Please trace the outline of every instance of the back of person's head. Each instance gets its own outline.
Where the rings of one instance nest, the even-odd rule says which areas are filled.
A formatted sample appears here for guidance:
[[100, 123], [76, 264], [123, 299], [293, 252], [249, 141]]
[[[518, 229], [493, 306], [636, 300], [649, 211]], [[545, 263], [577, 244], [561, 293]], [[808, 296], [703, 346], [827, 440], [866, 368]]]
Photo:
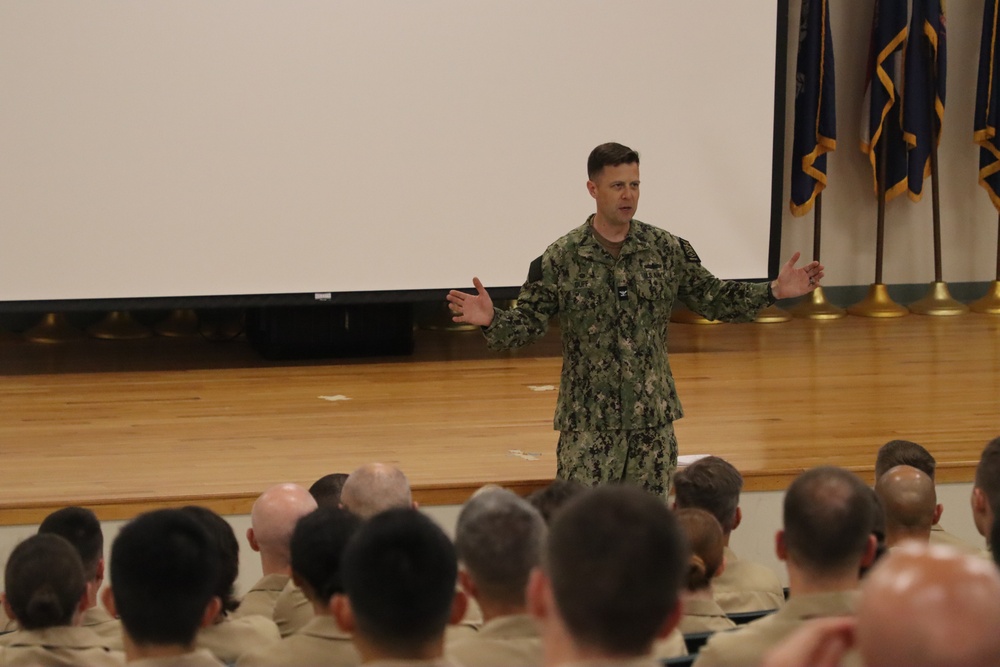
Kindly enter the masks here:
[[345, 482], [341, 492], [341, 502], [343, 506], [362, 518], [367, 519], [385, 510], [397, 508], [411, 508], [413, 504], [411, 488], [405, 474], [397, 467], [379, 463], [372, 463], [361, 467], [351, 473]]
[[743, 484], [743, 478], [737, 469], [722, 458], [714, 456], [707, 456], [683, 468], [679, 469], [675, 476], [674, 483], [675, 500], [678, 509], [697, 508], [710, 512], [722, 526], [724, 533], [728, 533], [733, 530]]
[[888, 547], [886, 537], [886, 522], [885, 513], [880, 500], [874, 489], [870, 487], [866, 487], [869, 502], [874, 512], [872, 530], [872, 534], [875, 539], [875, 549], [872, 561], [869, 563], [862, 563], [860, 569], [860, 575], [863, 576], [888, 552]]
[[214, 550], [214, 556], [218, 565], [218, 574], [213, 594], [221, 600], [223, 613], [235, 611], [239, 606], [239, 601], [235, 595], [235, 583], [239, 573], [239, 543], [231, 526], [225, 519], [210, 509], [199, 506], [186, 506], [180, 509], [200, 523], [210, 537]]
[[974, 486], [982, 491], [994, 513], [998, 513], [1000, 502], [1000, 437], [992, 440], [985, 446], [976, 469]]
[[789, 558], [800, 567], [818, 574], [832, 574], [858, 568], [868, 548], [875, 520], [875, 509], [871, 500], [871, 490], [855, 474], [841, 468], [830, 466], [812, 468], [798, 476], [789, 487], [783, 502], [783, 537]]
[[8, 559], [5, 570], [6, 598], [11, 612], [24, 629], [31, 630], [70, 625], [86, 591], [86, 580], [83, 564], [75, 547], [62, 537], [52, 534], [39, 534], [28, 538], [16, 546]]
[[546, 525], [540, 513], [526, 501], [509, 491], [497, 488], [479, 493], [466, 502], [458, 518], [455, 536], [455, 545], [459, 559], [475, 584], [480, 596], [493, 602], [516, 606], [525, 605], [525, 591], [531, 571], [540, 563], [542, 546], [546, 532]]
[[175, 509], [163, 509], [140, 515], [122, 528], [112, 544], [110, 567], [111, 591], [115, 609], [129, 637], [139, 645], [160, 645], [191, 646], [208, 606], [215, 594], [220, 568], [213, 540], [204, 527], [187, 512]]
[[690, 563], [687, 574], [686, 586], [688, 591], [697, 591], [707, 589], [722, 567], [724, 559], [724, 535], [718, 520], [710, 513], [704, 510], [695, 508], [687, 508], [676, 511], [675, 515], [680, 526], [687, 538], [691, 550]]
[[271, 487], [258, 497], [251, 510], [251, 543], [267, 557], [287, 565], [290, 558], [289, 542], [296, 523], [300, 518], [316, 509], [317, 503], [311, 494], [304, 488], [296, 484], [285, 483]]
[[551, 524], [554, 515], [560, 509], [571, 499], [589, 487], [577, 481], [564, 479], [555, 479], [548, 485], [529, 494], [526, 500], [538, 510], [547, 524]]
[[317, 480], [310, 486], [309, 491], [320, 507], [326, 506], [333, 507], [338, 507], [341, 502], [341, 495], [343, 487], [349, 475], [346, 473], [332, 473], [324, 476]]
[[883, 445], [878, 451], [875, 466], [875, 476], [876, 480], [883, 476], [889, 469], [901, 465], [910, 466], [922, 471], [933, 480], [935, 475], [936, 460], [925, 448], [914, 442], [906, 440], [892, 440]]
[[342, 558], [343, 580], [357, 632], [384, 651], [400, 658], [414, 657], [430, 643], [441, 639], [451, 614], [457, 579], [457, 560], [453, 544], [440, 527], [417, 510], [400, 508], [385, 511], [365, 521], [350, 540]]
[[676, 519], [661, 499], [634, 487], [615, 485], [591, 489], [573, 499], [556, 517], [551, 526], [543, 561], [558, 612], [576, 645], [609, 656], [638, 656], [647, 654], [671, 614], [676, 610], [688, 560], [688, 547]]
[[54, 534], [63, 537], [75, 547], [82, 561], [88, 581], [92, 581], [97, 578], [100, 563], [103, 557], [103, 534], [100, 522], [93, 511], [82, 507], [70, 506], [52, 512], [42, 522], [38, 530], [38, 534]]
[[593, 181], [606, 166], [617, 166], [623, 164], [639, 164], [639, 154], [634, 150], [619, 143], [609, 142], [600, 145], [593, 149], [588, 158], [587, 167], [589, 180]]
[[326, 604], [334, 594], [345, 592], [341, 566], [342, 556], [347, 543], [361, 524], [361, 519], [343, 508], [322, 506], [298, 520], [291, 538], [291, 565], [294, 574], [309, 597]]
[[901, 465], [891, 468], [878, 478], [875, 489], [884, 512], [887, 531], [890, 535], [903, 534], [915, 536], [919, 533], [929, 533], [936, 519], [937, 507], [936, 491], [933, 480], [923, 471], [907, 465]]

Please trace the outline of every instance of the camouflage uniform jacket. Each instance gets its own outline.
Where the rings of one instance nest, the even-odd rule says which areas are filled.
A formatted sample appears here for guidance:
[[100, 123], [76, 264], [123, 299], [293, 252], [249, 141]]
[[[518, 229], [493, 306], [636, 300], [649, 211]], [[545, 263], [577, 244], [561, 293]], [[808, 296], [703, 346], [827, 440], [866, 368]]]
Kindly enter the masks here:
[[617, 260], [600, 245], [590, 229], [591, 219], [555, 242], [531, 265], [527, 282], [522, 286], [515, 309], [495, 311], [493, 322], [484, 331], [490, 349], [510, 349], [525, 345], [545, 335], [550, 317], [559, 314], [563, 356], [560, 391], [553, 423], [559, 431], [595, 431], [657, 428], [683, 416], [667, 358], [667, 326], [676, 298], [707, 319], [748, 322], [771, 301], [767, 284], [719, 280], [703, 267], [689, 242], [634, 219]]

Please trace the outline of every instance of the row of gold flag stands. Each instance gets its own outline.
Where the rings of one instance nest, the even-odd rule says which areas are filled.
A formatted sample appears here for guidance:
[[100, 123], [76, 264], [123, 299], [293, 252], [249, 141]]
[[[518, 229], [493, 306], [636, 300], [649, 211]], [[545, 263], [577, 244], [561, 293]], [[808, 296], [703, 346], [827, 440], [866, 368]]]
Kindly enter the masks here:
[[0, 331], [0, 339], [22, 339], [26, 341], [40, 343], [65, 343], [93, 338], [109, 340], [135, 340], [149, 338], [155, 335], [170, 337], [195, 337], [200, 336], [211, 339], [220, 339], [232, 337], [229, 324], [202, 323], [194, 309], [175, 309], [158, 322], [149, 326], [135, 319], [129, 310], [111, 311], [101, 320], [84, 328], [74, 327], [65, 313], [50, 312], [42, 316], [40, 321], [20, 334]]
[[[863, 146], [872, 166], [877, 202], [876, 258], [875, 279], [865, 299], [844, 310], [828, 302], [821, 286], [787, 311], [772, 306], [761, 313], [758, 322], [783, 322], [795, 317], [817, 320], [836, 319], [848, 315], [877, 318], [896, 318], [911, 313], [934, 316], [954, 316], [970, 311], [1000, 316], [1000, 215], [998, 225], [996, 280], [991, 283], [985, 296], [968, 306], [953, 299], [942, 276], [941, 224], [938, 184], [938, 148], [944, 112], [946, 72], [946, 21], [943, 0], [903, 0], [884, 0], [875, 4], [869, 53], [867, 91], [867, 134]], [[795, 216], [814, 210], [814, 260], [820, 261], [822, 192], [826, 186], [826, 154], [836, 149], [835, 94], [832, 39], [827, 0], [802, 0], [796, 71], [795, 125], [792, 156], [790, 209]], [[907, 191], [913, 200], [920, 200], [925, 175], [931, 177], [935, 278], [926, 296], [906, 307], [893, 302], [882, 279], [887, 183], [892, 183], [892, 195]], [[975, 119], [975, 141], [980, 147], [979, 181], [1000, 213], [1000, 112], [998, 108], [1000, 81], [1000, 51], [997, 47], [998, 1], [987, 0], [984, 5]], [[686, 309], [675, 312], [673, 321], [689, 323], [712, 323]], [[896, 57], [902, 57], [902, 66], [897, 68]], [[894, 173], [886, 174], [891, 162]]]

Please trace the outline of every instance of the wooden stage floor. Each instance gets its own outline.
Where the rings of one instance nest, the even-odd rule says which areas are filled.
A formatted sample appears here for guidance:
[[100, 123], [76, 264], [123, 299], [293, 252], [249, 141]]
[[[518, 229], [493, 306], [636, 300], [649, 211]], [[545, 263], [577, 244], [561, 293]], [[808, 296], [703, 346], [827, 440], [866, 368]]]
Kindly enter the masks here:
[[[271, 484], [290, 480], [307, 485], [325, 473], [349, 471], [368, 461], [392, 462], [406, 470], [422, 504], [459, 504], [482, 483], [495, 482], [527, 492], [553, 477], [556, 434], [551, 424], [560, 367], [557, 331], [533, 346], [513, 353], [487, 352], [478, 331], [418, 331], [415, 355], [406, 358], [280, 363], [259, 359], [244, 340], [216, 343], [200, 339], [93, 340], [56, 346], [0, 341], [0, 524], [34, 523], [53, 508], [71, 503], [92, 506], [103, 519], [125, 518], [152, 507], [196, 501], [228, 514], [246, 513], [257, 494]], [[798, 471], [819, 464], [845, 465], [870, 479], [876, 449], [888, 439], [905, 438], [922, 443], [939, 459], [939, 481], [969, 481], [984, 443], [1000, 434], [1000, 318], [972, 314], [951, 318], [911, 316], [890, 321], [850, 317], [830, 322], [728, 325], [671, 325], [671, 362], [687, 416], [676, 424], [682, 454], [717, 453], [744, 471], [747, 490], [783, 489]]]

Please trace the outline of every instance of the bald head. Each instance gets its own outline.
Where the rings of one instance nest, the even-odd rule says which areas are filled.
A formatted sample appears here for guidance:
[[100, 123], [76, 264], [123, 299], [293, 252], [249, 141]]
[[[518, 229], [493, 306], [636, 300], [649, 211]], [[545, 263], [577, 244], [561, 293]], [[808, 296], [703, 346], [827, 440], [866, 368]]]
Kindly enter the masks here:
[[905, 539], [914, 539], [925, 541], [929, 540], [931, 528], [937, 517], [937, 500], [934, 482], [925, 472], [907, 465], [900, 465], [890, 469], [878, 479], [875, 489], [885, 514], [887, 544], [891, 547]]
[[344, 507], [362, 518], [367, 519], [385, 510], [396, 508], [412, 508], [413, 502], [409, 483], [403, 472], [394, 466], [380, 463], [372, 463], [361, 467], [350, 474], [343, 487], [341, 494], [341, 502]]
[[909, 543], [887, 555], [873, 568], [864, 581], [857, 616], [857, 646], [867, 667], [906, 665], [910, 667], [983, 667], [1000, 664], [1000, 634], [995, 631], [996, 618], [1000, 618], [1000, 572], [992, 562], [975, 556], [964, 555], [949, 546]]
[[260, 552], [265, 565], [265, 570], [276, 571], [290, 567], [290, 540], [296, 524], [299, 519], [317, 508], [317, 503], [309, 491], [298, 485], [289, 483], [271, 487], [258, 497], [253, 506], [251, 513], [251, 527], [248, 532], [248, 538], [252, 547]]

